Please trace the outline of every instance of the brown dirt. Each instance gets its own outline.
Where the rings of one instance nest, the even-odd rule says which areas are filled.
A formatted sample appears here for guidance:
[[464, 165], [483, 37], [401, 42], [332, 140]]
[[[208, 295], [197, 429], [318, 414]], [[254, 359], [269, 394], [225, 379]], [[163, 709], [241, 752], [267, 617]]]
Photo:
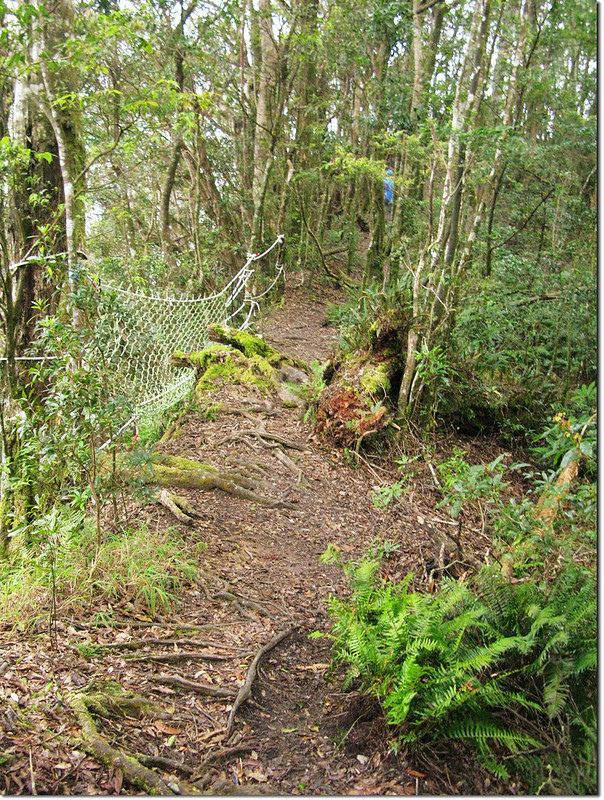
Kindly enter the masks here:
[[[185, 554], [202, 543], [201, 579], [183, 588], [169, 615], [143, 613], [132, 598], [58, 615], [58, 647], [54, 650], [44, 621], [28, 630], [4, 631], [0, 647], [0, 791], [10, 794], [136, 794], [139, 790], [125, 779], [121, 768], [104, 766], [86, 751], [78, 724], [68, 702], [69, 695], [110, 679], [158, 703], [164, 714], [94, 716], [100, 732], [119, 750], [155, 759], [154, 770], [167, 782], [186, 779], [210, 794], [388, 795], [495, 792], [479, 770], [466, 770], [463, 753], [452, 754], [447, 772], [431, 760], [389, 753], [386, 727], [378, 706], [354, 691], [342, 692], [341, 672], [331, 676], [329, 639], [308, 637], [313, 631], [329, 632], [328, 597], [347, 592], [341, 568], [318, 560], [330, 544], [338, 547], [344, 560], [361, 558], [372, 542], [387, 540], [398, 547], [385, 559], [384, 570], [395, 581], [412, 571], [417, 587], [428, 588], [429, 571], [444, 539], [453, 550], [445, 512], [434, 509], [440, 496], [427, 464], [415, 462], [411, 491], [384, 510], [372, 506], [372, 488], [395, 480], [399, 473], [376, 457], [354, 456], [323, 443], [298, 411], [273, 400], [266, 413], [252, 412], [271, 432], [303, 445], [303, 451], [284, 448], [304, 474], [300, 482], [260, 439], [237, 433], [250, 428], [250, 420], [238, 414], [219, 414], [214, 420], [189, 412], [179, 435], [158, 448], [159, 452], [179, 454], [222, 467], [238, 460], [273, 485], [270, 493], [295, 507], [270, 509], [220, 492], [182, 491], [203, 515], [189, 527], [176, 527]], [[326, 304], [337, 297], [323, 291], [313, 299], [293, 290], [259, 322], [259, 330], [272, 345], [304, 360], [326, 360], [334, 345], [337, 331], [326, 322]], [[230, 740], [225, 736], [232, 699], [209, 697], [156, 680], [167, 675], [238, 691], [257, 650], [290, 626], [293, 632], [261, 659], [249, 699], [238, 708]], [[174, 525], [174, 519], [161, 506], [137, 505], [139, 519], [152, 532]], [[474, 519], [464, 531], [464, 545], [482, 559], [489, 542]], [[256, 405], [263, 400], [246, 387], [230, 387], [217, 393], [239, 407]], [[181, 654], [177, 661], [131, 660], [135, 657]], [[128, 643], [163, 637], [171, 641], [127, 649]], [[490, 460], [500, 450], [482, 441], [481, 460]], [[224, 660], [185, 657], [194, 650], [224, 656]], [[113, 628], [99, 625], [99, 611], [113, 620]], [[441, 440], [436, 447], [445, 453], [452, 444]], [[465, 440], [466, 450], [478, 445]]]

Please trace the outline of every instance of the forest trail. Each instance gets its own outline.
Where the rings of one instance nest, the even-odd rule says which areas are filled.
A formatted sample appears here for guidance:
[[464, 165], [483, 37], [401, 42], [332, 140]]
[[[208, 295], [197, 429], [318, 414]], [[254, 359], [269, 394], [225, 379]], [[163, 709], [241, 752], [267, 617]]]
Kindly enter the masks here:
[[[141, 611], [134, 596], [111, 599], [79, 612], [57, 610], [57, 648], [51, 648], [46, 617], [33, 632], [13, 632], [0, 650], [0, 683], [6, 702], [0, 717], [0, 752], [5, 760], [0, 790], [9, 794], [130, 794], [149, 791], [144, 774], [137, 786], [128, 761], [115, 761], [115, 754], [136, 756], [158, 783], [160, 793], [201, 791], [213, 794], [402, 794], [455, 792], [450, 782], [422, 772], [402, 754], [388, 755], [384, 725], [375, 707], [353, 692], [342, 692], [342, 674], [329, 677], [331, 654], [329, 640], [308, 635], [329, 630], [327, 598], [346, 591], [342, 568], [319, 560], [330, 544], [340, 550], [343, 560], [359, 559], [374, 540], [397, 544], [386, 560], [390, 578], [400, 581], [408, 571], [421, 572], [422, 559], [436, 548], [427, 518], [430, 510], [430, 478], [407, 499], [384, 510], [373, 507], [370, 492], [383, 467], [367, 460], [359, 468], [347, 454], [318, 439], [300, 409], [266, 403], [247, 386], [227, 387], [223, 399], [238, 411], [207, 416], [188, 411], [177, 434], [155, 451], [192, 458], [220, 467], [238, 465], [262, 477], [286, 506], [274, 509], [219, 491], [175, 490], [186, 495], [201, 515], [189, 526], [179, 525], [161, 505], [137, 503], [135, 512], [152, 536], [168, 536], [182, 548], [183, 560], [195, 553], [200, 569], [196, 580], [179, 589], [169, 611], [159, 608], [152, 616]], [[276, 348], [307, 360], [326, 360], [338, 335], [324, 314], [331, 296], [322, 291], [313, 297], [292, 291], [258, 323], [259, 332]], [[111, 748], [108, 767], [81, 740], [87, 717]], [[248, 677], [251, 695], [231, 714], [234, 699]], [[279, 440], [255, 435], [253, 429], [277, 436]], [[269, 645], [252, 672], [253, 658]]]

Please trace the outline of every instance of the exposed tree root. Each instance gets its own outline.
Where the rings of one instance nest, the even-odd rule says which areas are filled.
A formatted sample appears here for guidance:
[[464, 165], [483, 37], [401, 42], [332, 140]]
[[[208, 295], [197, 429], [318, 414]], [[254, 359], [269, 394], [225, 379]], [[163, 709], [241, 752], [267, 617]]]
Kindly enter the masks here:
[[188, 690], [207, 696], [221, 698], [227, 698], [236, 696], [236, 691], [215, 686], [208, 684], [204, 684], [193, 682], [179, 676], [174, 676], [162, 675], [151, 678], [154, 682]]
[[157, 766], [161, 768], [179, 771], [190, 777], [198, 771], [191, 767], [174, 759], [160, 756], [152, 756], [141, 753], [137, 753], [136, 758], [139, 762], [147, 767]]
[[236, 594], [226, 589], [222, 589], [217, 593], [212, 596], [212, 600], [223, 599], [232, 602], [235, 604], [240, 604], [248, 608], [264, 615], [275, 621], [279, 621], [279, 619], [273, 615], [263, 606], [261, 602]]
[[203, 516], [187, 499], [175, 494], [168, 492], [167, 489], [161, 489], [154, 497], [159, 503], [167, 509], [181, 522], [188, 525], [193, 524], [195, 518], [200, 518]]
[[278, 416], [280, 412], [274, 409], [260, 405], [251, 405], [246, 408], [226, 405], [222, 405], [220, 409], [222, 413], [241, 416], [250, 421], [256, 423], [257, 417], [253, 414], [263, 414], [267, 416]]
[[226, 459], [226, 463], [241, 467], [248, 470], [255, 471], [264, 478], [269, 477], [269, 474], [262, 464], [259, 463], [243, 459], [234, 456], [230, 456]]
[[200, 764], [201, 767], [205, 767], [211, 763], [220, 759], [252, 750], [258, 745], [253, 742], [249, 742], [246, 744], [236, 744], [231, 747], [218, 749], [207, 754], [202, 760]]
[[95, 712], [98, 716], [105, 717], [109, 717], [117, 715], [126, 715], [134, 717], [149, 716], [153, 716], [157, 718], [164, 719], [169, 716], [160, 706], [153, 701], [139, 696], [128, 697], [126, 694], [118, 698], [102, 692], [86, 694], [86, 704], [87, 708]]
[[171, 663], [186, 660], [229, 661], [235, 656], [224, 656], [203, 651], [187, 651], [187, 652], [160, 654], [152, 654], [130, 657], [126, 660], [134, 662], [139, 661], [149, 661], [161, 663]]
[[160, 456], [153, 461], [153, 480], [163, 487], [191, 488], [205, 490], [217, 488], [240, 498], [272, 508], [296, 508], [292, 504], [275, 498], [267, 497], [251, 490], [249, 486], [259, 486], [261, 482], [230, 472], [221, 472], [215, 468], [189, 459], [170, 456]]
[[136, 639], [123, 642], [114, 642], [99, 644], [97, 646], [104, 649], [139, 649], [151, 645], [178, 645], [176, 646], [189, 645], [197, 646], [200, 644], [206, 646], [229, 650], [240, 653], [245, 652], [240, 648], [234, 646], [211, 642], [200, 642], [194, 639], [178, 638], [171, 636], [166, 637]]
[[240, 706], [248, 699], [251, 694], [252, 685], [255, 678], [259, 661], [263, 656], [277, 645], [284, 639], [292, 633], [293, 628], [291, 627], [275, 636], [259, 650], [251, 663], [244, 683], [240, 689], [234, 702], [230, 712], [227, 724], [226, 739], [228, 740], [232, 732], [236, 713]]
[[227, 438], [235, 440], [247, 436], [251, 436], [257, 438], [262, 441], [263, 444], [268, 445], [267, 440], [271, 441], [289, 448], [304, 452], [307, 449], [305, 445], [293, 441], [267, 431], [262, 428], [258, 428], [254, 429], [247, 429], [241, 430]]
[[277, 459], [286, 466], [286, 467], [295, 477], [298, 484], [302, 483], [305, 479], [302, 469], [288, 456], [279, 448], [275, 448], [274, 454]]

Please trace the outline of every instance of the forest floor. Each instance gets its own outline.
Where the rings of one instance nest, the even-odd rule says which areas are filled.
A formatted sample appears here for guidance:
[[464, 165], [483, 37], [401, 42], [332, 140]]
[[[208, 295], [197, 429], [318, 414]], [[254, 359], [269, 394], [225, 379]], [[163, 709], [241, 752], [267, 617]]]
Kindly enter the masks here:
[[[167, 535], [182, 550], [183, 558], [196, 557], [200, 572], [178, 590], [169, 610], [159, 606], [153, 615], [142, 611], [135, 597], [58, 606], [52, 638], [43, 617], [36, 626], [0, 633], [0, 792], [11, 794], [147, 794], [151, 780], [160, 794], [202, 792], [213, 794], [323, 795], [520, 794], [521, 786], [498, 785], [472, 764], [463, 750], [414, 755], [390, 753], [387, 727], [378, 706], [352, 689], [342, 691], [343, 670], [331, 671], [330, 639], [309, 634], [330, 632], [329, 597], [348, 593], [342, 567], [318, 559], [332, 544], [345, 560], [360, 560], [372, 543], [389, 543], [382, 567], [394, 582], [413, 572], [416, 587], [428, 590], [428, 571], [438, 558], [444, 534], [455, 532], [445, 511], [435, 508], [441, 497], [428, 464], [418, 459], [409, 491], [383, 510], [372, 505], [372, 489], [400, 478], [395, 466], [367, 455], [357, 458], [319, 438], [301, 410], [255, 395], [247, 385], [223, 388], [224, 399], [245, 413], [218, 413], [215, 419], [189, 411], [177, 435], [159, 446], [155, 452], [180, 455], [220, 467], [237, 465], [263, 479], [285, 506], [272, 508], [219, 491], [180, 490], [201, 514], [190, 526], [180, 524], [160, 505], [132, 500], [130, 517], [147, 526], [149, 537]], [[269, 310], [257, 327], [275, 348], [306, 360], [326, 361], [335, 346], [338, 332], [327, 321], [326, 306], [339, 296], [321, 287], [310, 298], [307, 290], [287, 288], [282, 303]], [[434, 440], [434, 462], [450, 455], [454, 443], [464, 447], [470, 460], [487, 462], [503, 451], [496, 442], [446, 435]], [[464, 531], [464, 546], [482, 561], [490, 543], [477, 523]], [[258, 429], [278, 437], [280, 441], [257, 435]], [[247, 700], [240, 691], [246, 684], [251, 690]], [[103, 761], [99, 753], [106, 744], [109, 749]], [[127, 754], [139, 759], [133, 769]]]

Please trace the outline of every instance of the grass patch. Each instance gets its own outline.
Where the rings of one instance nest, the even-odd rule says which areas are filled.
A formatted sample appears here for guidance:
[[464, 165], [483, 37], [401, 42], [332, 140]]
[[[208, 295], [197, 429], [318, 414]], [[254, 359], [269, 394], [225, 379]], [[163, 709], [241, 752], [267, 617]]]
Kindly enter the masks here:
[[188, 545], [175, 527], [153, 533], [145, 526], [109, 534], [96, 550], [96, 531], [89, 521], [64, 512], [53, 524], [39, 527], [37, 540], [23, 544], [11, 560], [0, 564], [0, 622], [27, 627], [42, 619], [57, 618], [65, 614], [98, 612], [100, 606], [110, 607], [118, 604], [143, 614], [152, 615], [159, 611], [168, 612], [177, 601], [178, 590], [195, 579], [197, 568], [196, 552], [201, 545]]

